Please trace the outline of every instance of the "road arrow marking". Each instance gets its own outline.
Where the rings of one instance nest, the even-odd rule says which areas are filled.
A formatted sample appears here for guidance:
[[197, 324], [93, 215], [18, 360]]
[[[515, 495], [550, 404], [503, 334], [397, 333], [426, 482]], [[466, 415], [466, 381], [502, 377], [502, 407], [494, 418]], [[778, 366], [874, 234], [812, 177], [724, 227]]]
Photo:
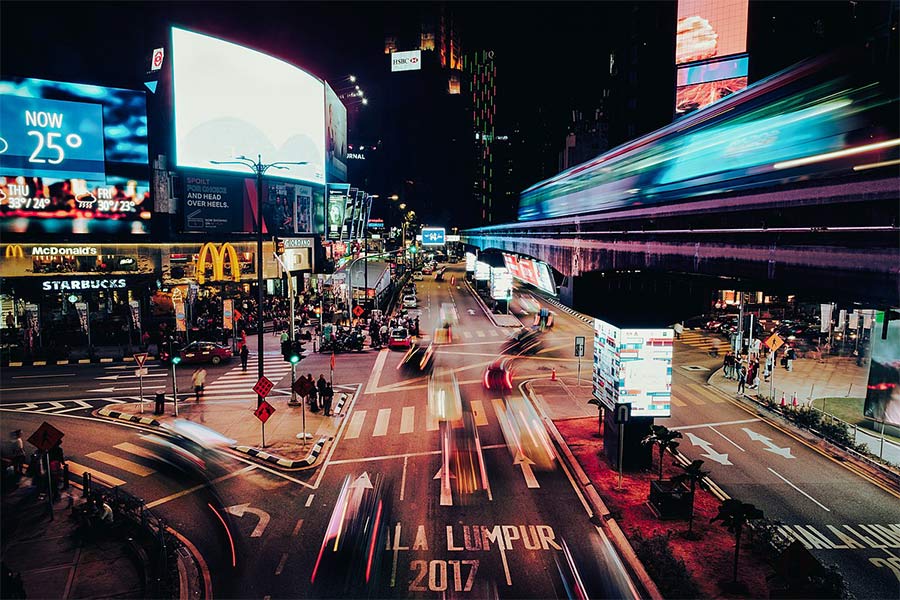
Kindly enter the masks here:
[[540, 486], [534, 474], [531, 466], [535, 463], [529, 458], [519, 449], [514, 460], [514, 465], [520, 465], [528, 488], [539, 488]]
[[771, 439], [745, 427], [741, 429], [748, 434], [750, 439], [756, 441], [760, 441], [766, 446], [765, 450], [782, 456], [785, 458], [791, 459], [795, 458], [791, 453], [790, 447], [786, 447], [782, 448], [773, 443]]
[[234, 505], [226, 508], [227, 512], [238, 517], [242, 517], [246, 513], [250, 513], [255, 515], [259, 518], [259, 522], [249, 537], [261, 537], [270, 521], [270, 515], [261, 509], [251, 508], [249, 503], [243, 503], [245, 504]]
[[719, 453], [713, 449], [711, 443], [701, 438], [690, 432], [685, 432], [692, 445], [702, 448], [704, 452], [700, 455], [723, 465], [732, 465], [728, 458], [728, 453]]
[[351, 485], [350, 488], [361, 489], [373, 489], [373, 485], [367, 472], [364, 471]]
[[475, 311], [472, 309], [468, 309], [467, 311], [470, 316], [474, 316], [475, 315]]
[[94, 378], [100, 380], [111, 380], [115, 381], [116, 380], [121, 376], [118, 375], [112, 375], [108, 376], [104, 376]]

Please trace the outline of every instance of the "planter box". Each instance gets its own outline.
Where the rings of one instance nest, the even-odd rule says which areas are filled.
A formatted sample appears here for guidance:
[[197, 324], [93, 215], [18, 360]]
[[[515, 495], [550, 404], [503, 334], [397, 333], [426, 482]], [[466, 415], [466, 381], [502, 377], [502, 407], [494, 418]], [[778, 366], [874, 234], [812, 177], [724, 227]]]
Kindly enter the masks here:
[[689, 488], [684, 483], [675, 483], [670, 480], [650, 481], [650, 490], [648, 504], [655, 515], [662, 520], [690, 519], [693, 508], [693, 496]]

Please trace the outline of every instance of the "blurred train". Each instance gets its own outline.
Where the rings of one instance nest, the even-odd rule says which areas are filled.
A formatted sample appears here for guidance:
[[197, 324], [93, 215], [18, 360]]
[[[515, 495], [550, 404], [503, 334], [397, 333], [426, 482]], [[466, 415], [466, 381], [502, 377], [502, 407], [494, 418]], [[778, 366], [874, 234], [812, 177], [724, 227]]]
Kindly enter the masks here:
[[802, 180], [817, 180], [838, 177], [896, 177], [899, 161], [897, 73], [890, 69], [869, 75], [864, 61], [843, 54], [807, 61], [758, 82], [714, 104], [532, 186], [521, 193], [518, 217], [522, 221], [581, 215], [640, 206], [689, 202], [717, 194], [773, 187]]

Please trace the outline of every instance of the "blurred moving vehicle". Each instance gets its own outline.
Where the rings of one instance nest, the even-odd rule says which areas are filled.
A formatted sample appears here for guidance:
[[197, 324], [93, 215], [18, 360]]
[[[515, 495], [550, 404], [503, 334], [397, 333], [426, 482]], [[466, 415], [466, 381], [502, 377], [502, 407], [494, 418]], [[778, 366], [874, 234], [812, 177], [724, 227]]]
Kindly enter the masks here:
[[429, 265], [425, 265], [422, 269], [423, 276], [424, 275], [431, 275], [433, 272], [433, 267]]
[[412, 279], [416, 281], [422, 281], [424, 277], [421, 271], [417, 271], [412, 275]]
[[550, 440], [542, 421], [529, 401], [521, 396], [510, 396], [502, 401], [495, 401], [495, 410], [508, 449], [514, 460], [515, 464], [524, 463], [531, 465], [534, 469], [547, 471], [555, 469], [556, 456]]
[[223, 452], [237, 442], [201, 424], [183, 419], [177, 419], [170, 423], [163, 423], [157, 432], [142, 437], [143, 441], [149, 443], [153, 451], [153, 457], [160, 462], [170, 465], [183, 472], [207, 478], [212, 478], [227, 470], [228, 455]]
[[464, 504], [475, 499], [474, 495], [480, 492], [491, 492], [479, 434], [474, 419], [474, 415], [467, 411], [462, 414], [462, 427], [457, 427], [449, 422], [442, 423], [442, 435], [446, 436], [446, 444], [442, 444], [449, 452], [448, 460], [443, 463], [449, 467], [449, 479], [454, 482], [456, 491], [460, 499]]
[[454, 373], [445, 367], [437, 367], [429, 379], [427, 404], [429, 413], [432, 418], [439, 421], [455, 421], [462, 418], [462, 402], [458, 382]]
[[485, 389], [502, 392], [507, 392], [513, 389], [511, 372], [512, 360], [506, 358], [502, 358], [495, 361], [488, 366], [485, 371], [483, 377], [483, 384]]
[[589, 550], [581, 557], [577, 557], [564, 539], [558, 539], [563, 551], [553, 555], [560, 578], [561, 592], [558, 596], [570, 600], [586, 600], [590, 598], [612, 598], [638, 600], [640, 595], [627, 574], [627, 570], [606, 536], [598, 531], [598, 535], [589, 534], [587, 539]]
[[403, 297], [402, 303], [404, 308], [416, 308], [418, 303], [417, 302], [417, 296], [414, 294], [408, 294]]
[[434, 348], [432, 344], [425, 346], [418, 343], [412, 343], [409, 349], [397, 366], [397, 370], [405, 369], [417, 372], [426, 372], [430, 371], [433, 365], [434, 353]]
[[356, 477], [349, 475], [345, 477], [332, 513], [311, 575], [312, 597], [366, 597], [377, 592], [382, 559], [391, 514], [389, 488], [382, 474], [376, 474], [373, 479], [365, 472]]
[[388, 347], [392, 349], [395, 348], [410, 348], [412, 343], [411, 335], [407, 329], [402, 327], [399, 327], [392, 330], [390, 333], [388, 341]]
[[543, 348], [543, 343], [541, 333], [535, 330], [528, 330], [523, 328], [510, 338], [503, 346], [501, 350], [501, 354], [522, 355], [535, 354]]
[[[181, 349], [175, 352], [174, 355], [179, 356], [183, 364], [190, 364], [209, 363], [217, 365], [223, 362], [230, 361], [233, 356], [231, 348], [215, 342], [197, 341], [188, 344]], [[171, 361], [172, 357], [168, 349], [164, 348], [160, 350], [160, 361]]]

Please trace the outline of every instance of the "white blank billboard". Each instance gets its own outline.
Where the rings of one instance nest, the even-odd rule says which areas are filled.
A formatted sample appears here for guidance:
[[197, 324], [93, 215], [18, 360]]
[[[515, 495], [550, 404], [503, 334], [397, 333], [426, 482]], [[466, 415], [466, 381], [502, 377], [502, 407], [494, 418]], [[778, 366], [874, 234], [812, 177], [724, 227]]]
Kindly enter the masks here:
[[214, 165], [211, 160], [227, 161], [241, 155], [255, 160], [260, 154], [264, 163], [306, 161], [307, 165], [286, 165], [284, 169], [271, 169], [268, 176], [318, 183], [325, 183], [325, 103], [323, 82], [314, 76], [286, 62], [239, 45], [177, 28], [172, 28], [173, 79], [175, 118], [175, 153], [177, 166], [249, 174], [249, 169], [236, 165]]

